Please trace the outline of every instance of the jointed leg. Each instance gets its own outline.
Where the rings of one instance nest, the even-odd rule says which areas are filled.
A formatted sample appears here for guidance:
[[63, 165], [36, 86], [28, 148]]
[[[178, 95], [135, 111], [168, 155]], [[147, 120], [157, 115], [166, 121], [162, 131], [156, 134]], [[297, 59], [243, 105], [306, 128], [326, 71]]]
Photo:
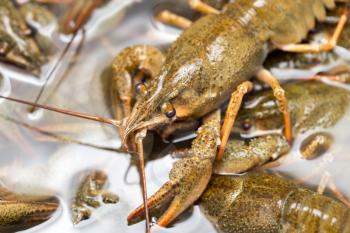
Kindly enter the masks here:
[[188, 0], [188, 3], [192, 9], [204, 14], [219, 14], [220, 12], [220, 11], [209, 5], [205, 3], [204, 3], [200, 0]]
[[321, 178], [321, 180], [319, 184], [317, 189], [317, 193], [322, 194], [323, 194], [331, 177], [329, 173], [330, 172], [325, 171], [327, 172], [324, 172]]
[[[183, 29], [187, 29], [191, 26], [193, 22], [190, 20], [184, 17], [171, 12], [167, 10], [164, 10], [158, 14], [156, 18], [161, 22], [170, 25]], [[205, 3], [204, 3], [200, 0], [188, 0], [188, 3], [190, 7], [194, 10], [199, 12], [203, 14], [216, 14], [220, 13], [220, 11], [213, 7]]]
[[232, 93], [232, 95], [227, 109], [226, 114], [223, 125], [221, 131], [221, 143], [219, 147], [218, 155], [217, 156], [217, 160], [221, 160], [223, 155], [224, 151], [226, 145], [232, 128], [239, 110], [242, 102], [243, 96], [253, 89], [253, 85], [251, 82], [247, 81], [238, 86], [236, 91]]
[[192, 25], [192, 21], [182, 16], [180, 16], [167, 10], [164, 10], [158, 14], [156, 18], [161, 22], [165, 23], [166, 24], [174, 26], [182, 29], [186, 29]]
[[342, 83], [350, 83], [350, 73], [348, 72], [341, 72], [343, 73], [333, 74], [334, 75], [326, 74], [320, 74], [310, 78], [310, 79], [315, 80], [327, 80], [334, 81]]
[[299, 53], [306, 52], [319, 52], [332, 50], [336, 45], [339, 37], [344, 27], [347, 22], [348, 16], [348, 10], [346, 6], [341, 17], [340, 18], [335, 30], [332, 36], [326, 43], [322, 44], [293, 44], [277, 46], [280, 50], [291, 52], [301, 52]]
[[332, 178], [331, 177], [330, 173], [326, 171], [322, 176], [321, 180], [318, 187], [317, 191], [319, 194], [323, 194], [328, 185], [328, 187], [336, 197], [348, 207], [350, 208], [350, 203], [346, 197], [341, 193], [339, 192]]
[[289, 143], [291, 143], [293, 138], [292, 132], [291, 121], [289, 112], [288, 107], [288, 102], [285, 96], [284, 90], [282, 88], [276, 78], [272, 76], [270, 72], [264, 69], [261, 69], [257, 74], [257, 78], [270, 86], [273, 90], [274, 95], [276, 98], [278, 102], [279, 108], [283, 115], [285, 127], [285, 133], [284, 131], [285, 136]]
[[329, 179], [329, 184], [328, 186], [330, 190], [334, 193], [337, 198], [341, 201], [349, 208], [350, 208], [350, 203], [348, 199], [340, 192], [339, 191], [336, 186], [332, 178]]

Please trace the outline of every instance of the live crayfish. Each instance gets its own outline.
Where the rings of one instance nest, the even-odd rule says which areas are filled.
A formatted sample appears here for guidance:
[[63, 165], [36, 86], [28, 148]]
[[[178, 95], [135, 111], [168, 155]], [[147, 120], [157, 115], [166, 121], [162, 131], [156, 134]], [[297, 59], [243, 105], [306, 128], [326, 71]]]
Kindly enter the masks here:
[[[6, 1], [2, 1], [0, 7], [2, 17], [0, 27], [0, 60], [13, 64], [37, 75], [40, 74], [41, 66], [48, 62], [48, 56], [51, 55], [53, 49], [52, 34], [56, 29], [58, 23], [55, 15], [45, 6], [39, 3], [49, 3], [62, 4], [67, 2], [59, 1], [56, 2], [51, 0], [43, 1], [39, 0], [20, 4], [15, 1], [10, 0]], [[66, 11], [66, 15], [62, 16], [59, 31], [64, 34], [73, 34], [83, 27], [90, 17], [94, 9], [107, 2], [107, 0], [95, 1], [88, 1], [83, 0], [79, 1], [69, 1], [69, 10]]]
[[[121, 122], [122, 136], [126, 137], [132, 132], [155, 124], [164, 123], [178, 119], [184, 119], [200, 117], [217, 108], [228, 99], [230, 93], [238, 86], [237, 92], [232, 95], [231, 104], [232, 109], [228, 111], [227, 119], [232, 118], [225, 123], [221, 135], [222, 140], [220, 149], [221, 153], [228, 139], [227, 129], [231, 128], [242, 97], [247, 92], [252, 88], [250, 82], [244, 82], [255, 74], [263, 80], [274, 87], [274, 93], [277, 97], [280, 109], [284, 114], [286, 137], [291, 140], [290, 122], [283, 90], [273, 81], [267, 71], [260, 68], [267, 53], [266, 42], [270, 41], [274, 44], [286, 44], [299, 42], [314, 25], [314, 18], [321, 20], [325, 17], [325, 8], [334, 6], [334, 1], [309, 1], [299, 5], [288, 1], [282, 2], [278, 5], [278, 11], [273, 3], [250, 1], [237, 1], [227, 4], [222, 12], [218, 12], [205, 5], [201, 5], [201, 1], [190, 1], [194, 6], [196, 2], [198, 8], [211, 14], [200, 19], [190, 26], [167, 51], [167, 56], [158, 76], [145, 85], [141, 90], [141, 94], [130, 115]], [[163, 186], [156, 194], [149, 199], [148, 203], [152, 208], [165, 198], [174, 198], [169, 208], [157, 222], [160, 226], [165, 226], [170, 222], [199, 197], [210, 177], [212, 166], [216, 156], [216, 150], [207, 148], [216, 144], [219, 137], [215, 124], [211, 123], [198, 131], [209, 133], [203, 139], [206, 143], [205, 152], [194, 149], [193, 156], [179, 161], [175, 164], [170, 176], [170, 181]], [[296, 24], [288, 23], [282, 7], [293, 8], [290, 14], [295, 14], [293, 23], [297, 23], [298, 14], [305, 16]], [[143, 213], [144, 205], [129, 215], [129, 221]], [[305, 50], [297, 46], [276, 46], [286, 50]], [[128, 79], [127, 70], [119, 68], [120, 78]], [[310, 51], [321, 50], [321, 46], [314, 50], [307, 47]], [[193, 142], [195, 148], [198, 141]], [[281, 18], [286, 20], [281, 24]], [[265, 20], [261, 25], [261, 18]], [[159, 112], [163, 110], [164, 116]], [[268, 17], [273, 12], [273, 17]], [[246, 31], [243, 26], [247, 27]]]
[[342, 232], [350, 232], [350, 228], [349, 209], [342, 203], [324, 195], [297, 186], [292, 182], [272, 174], [260, 173], [250, 173], [242, 176], [214, 176], [200, 199], [200, 206], [203, 211], [213, 223], [220, 233], [247, 232], [306, 232], [310, 233], [315, 232], [325, 232], [329, 233]]
[[1, 186], [0, 189], [0, 231], [5, 233], [8, 232], [15, 232], [24, 230], [32, 227], [42, 223], [48, 220], [55, 213], [59, 206], [59, 203], [56, 197], [34, 196], [14, 193]]
[[61, 18], [60, 23], [59, 31], [64, 34], [75, 34], [79, 30], [83, 28], [83, 26], [89, 21], [90, 17], [95, 9], [102, 6], [111, 0], [35, 0], [35, 2], [42, 3], [59, 5], [63, 5], [66, 8], [65, 13]]
[[70, 8], [62, 18], [60, 26], [60, 32], [64, 33], [65, 34], [73, 34], [75, 33], [83, 27], [89, 19], [91, 15], [96, 8], [100, 7], [110, 1], [111, 0], [78, 0], [67, 6], [70, 7]]
[[34, 31], [36, 30], [40, 32], [40, 28], [35, 28], [39, 26], [46, 26], [55, 23], [55, 17], [49, 10], [42, 6], [33, 3], [29, 3], [16, 7], [12, 1], [1, 1], [0, 6], [1, 17], [0, 28], [0, 58], [2, 61], [10, 63], [29, 71], [38, 74], [42, 65], [46, 63], [48, 59], [47, 56], [49, 54], [47, 42], [47, 38]]
[[[287, 103], [284, 92], [268, 71], [261, 67], [270, 48], [277, 48], [289, 51], [311, 51], [315, 52], [332, 49], [346, 20], [346, 10], [342, 16], [331, 40], [323, 45], [289, 45], [301, 41], [315, 24], [315, 19], [324, 20], [326, 8], [332, 8], [336, 3], [331, 0], [312, 0], [300, 2], [281, 1], [278, 6], [273, 2], [240, 0], [226, 4], [223, 10], [219, 11], [199, 1], [189, 1], [192, 7], [205, 13], [211, 13], [195, 22], [171, 45], [164, 59], [158, 50], [149, 46], [137, 46], [124, 51], [116, 59], [114, 65], [115, 71], [113, 98], [124, 101], [119, 109], [125, 109], [135, 103], [130, 113], [121, 114], [119, 119], [115, 120], [84, 116], [83, 117], [109, 123], [118, 127], [124, 144], [132, 148], [129, 141], [137, 143], [136, 150], [142, 155], [142, 143], [146, 130], [178, 121], [202, 117], [219, 108], [233, 93], [230, 106], [222, 131], [219, 155], [222, 155], [226, 143], [243, 95], [252, 89], [252, 84], [247, 81], [255, 75], [272, 86], [284, 118], [286, 139], [292, 140], [291, 127]], [[206, 122], [199, 130], [199, 135], [194, 143], [194, 155], [176, 163], [171, 174], [171, 179], [157, 195], [167, 195], [171, 199], [175, 196], [168, 211], [159, 219], [158, 224], [164, 227], [168, 224], [197, 199], [204, 190], [210, 178], [220, 138], [218, 113], [206, 118]], [[145, 84], [134, 85], [132, 77], [136, 68], [149, 77]], [[135, 86], [139, 93], [136, 98], [123, 90], [128, 83], [128, 88]], [[147, 218], [147, 207], [143, 206], [129, 216], [130, 221], [145, 210]], [[151, 198], [147, 203], [154, 204], [155, 199]], [[156, 54], [158, 58], [148, 57], [152, 54]], [[203, 142], [208, 150], [203, 151]]]

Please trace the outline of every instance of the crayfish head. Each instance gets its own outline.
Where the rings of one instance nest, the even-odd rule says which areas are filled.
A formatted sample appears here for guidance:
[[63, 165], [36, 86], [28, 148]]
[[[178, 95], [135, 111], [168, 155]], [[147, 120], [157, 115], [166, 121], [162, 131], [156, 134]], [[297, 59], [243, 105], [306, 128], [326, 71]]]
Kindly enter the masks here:
[[[204, 114], [206, 110], [202, 108], [200, 108], [198, 102], [203, 102], [199, 93], [203, 88], [198, 88], [199, 85], [193, 85], [201, 79], [200, 71], [201, 69], [201, 64], [197, 59], [191, 60], [182, 65], [169, 63], [169, 64], [164, 66], [159, 75], [148, 83], [143, 85], [142, 92], [138, 97], [129, 117], [125, 118], [122, 123], [121, 130], [122, 137], [125, 141], [132, 133], [144, 128], [151, 129], [164, 124], [169, 124], [178, 119], [184, 120], [196, 116], [196, 113], [200, 112]], [[201, 107], [209, 104], [202, 103]]]
[[137, 132], [143, 129], [153, 129], [161, 125], [169, 124], [176, 120], [176, 111], [169, 102], [165, 102], [164, 104], [158, 103], [158, 101], [154, 99], [143, 100], [143, 99], [137, 102], [134, 107], [129, 117], [123, 119], [120, 128], [120, 132], [123, 144], [127, 143]]

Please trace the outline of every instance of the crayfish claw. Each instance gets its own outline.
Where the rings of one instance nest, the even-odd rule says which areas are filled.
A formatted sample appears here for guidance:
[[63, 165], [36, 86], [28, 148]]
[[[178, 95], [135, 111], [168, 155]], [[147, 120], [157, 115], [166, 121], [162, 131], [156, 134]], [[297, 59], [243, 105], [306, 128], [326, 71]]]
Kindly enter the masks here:
[[[201, 195], [210, 179], [212, 172], [212, 163], [210, 159], [203, 159], [195, 157], [187, 158], [175, 162], [174, 166], [170, 173], [170, 181], [166, 182], [156, 193], [147, 200], [147, 204], [150, 211], [151, 216], [155, 217], [159, 217], [157, 224], [164, 227], [171, 223], [177, 217], [195, 202]], [[144, 205], [142, 205], [134, 210], [128, 217], [128, 221], [129, 225], [136, 223], [144, 219]], [[168, 206], [169, 207], [164, 211], [164, 208]]]
[[[151, 216], [158, 218], [157, 224], [162, 227], [165, 227], [172, 222], [198, 199], [204, 191], [211, 177], [213, 170], [213, 165], [217, 151], [219, 132], [219, 119], [208, 118], [207, 122], [198, 129], [196, 138], [192, 144], [191, 150], [193, 153], [191, 157], [184, 158], [175, 162], [169, 174], [169, 180], [152, 196], [146, 201]], [[128, 221], [129, 225], [140, 221], [144, 219], [145, 212], [144, 214], [145, 207], [141, 205], [128, 216]], [[215, 114], [216, 118], [221, 115]]]
[[[159, 212], [161, 212], [161, 208], [166, 205], [171, 201], [175, 194], [175, 185], [168, 181], [154, 194], [149, 198], [148, 197], [147, 203], [150, 213], [153, 216], [159, 216]], [[128, 221], [128, 225], [136, 224], [137, 223], [145, 219], [145, 208], [144, 204], [143, 204], [130, 213], [127, 219]]]

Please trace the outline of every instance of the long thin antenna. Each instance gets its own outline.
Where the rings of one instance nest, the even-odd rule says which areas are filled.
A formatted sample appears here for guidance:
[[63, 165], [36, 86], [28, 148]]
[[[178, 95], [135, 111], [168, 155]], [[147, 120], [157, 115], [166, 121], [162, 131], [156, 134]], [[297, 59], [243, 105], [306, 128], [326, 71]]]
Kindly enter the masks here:
[[[44, 83], [40, 89], [40, 90], [34, 102], [36, 104], [38, 103], [49, 81], [58, 67], [58, 66], [71, 46], [76, 37], [76, 35], [79, 33], [75, 32], [72, 37], [71, 39], [66, 45], [64, 49], [60, 55], [59, 58], [52, 68], [49, 72], [44, 82]], [[35, 109], [35, 108], [31, 110], [34, 111]]]
[[85, 119], [94, 121], [99, 122], [107, 123], [117, 127], [120, 127], [120, 122], [114, 119], [101, 117], [73, 111], [67, 110], [62, 109], [34, 103], [27, 101], [14, 98], [10, 97], [7, 97], [0, 95], [0, 98], [19, 103], [29, 105], [35, 107], [44, 109], [68, 115]]
[[[59, 79], [57, 83], [50, 92], [49, 94], [41, 103], [45, 104], [49, 101], [59, 88], [63, 82], [67, 79], [69, 74], [74, 66], [82, 50], [86, 37], [86, 32], [84, 28], [81, 29], [82, 33], [82, 39], [81, 39], [77, 48], [75, 51], [74, 55], [70, 62], [69, 63], [67, 68], [64, 72], [60, 79]], [[36, 102], [37, 103], [39, 100]]]
[[28, 129], [36, 132], [59, 141], [66, 142], [64, 143], [76, 144], [93, 148], [98, 149], [115, 152], [120, 153], [125, 153], [125, 151], [119, 148], [106, 147], [97, 145], [90, 143], [83, 142], [70, 138], [55, 134], [55, 133], [50, 132], [40, 129], [36, 127], [20, 121], [10, 117], [0, 114], [0, 115], [3, 119], [19, 125]]
[[147, 187], [145, 171], [144, 151], [143, 144], [143, 140], [146, 136], [147, 131], [148, 130], [144, 129], [140, 131], [134, 136], [136, 136], [137, 152], [138, 150], [139, 168], [140, 180], [142, 191], [143, 197], [143, 201], [145, 213], [146, 227], [146, 233], [150, 233], [150, 222], [149, 209], [147, 203], [147, 198], [148, 200], [147, 193]]

